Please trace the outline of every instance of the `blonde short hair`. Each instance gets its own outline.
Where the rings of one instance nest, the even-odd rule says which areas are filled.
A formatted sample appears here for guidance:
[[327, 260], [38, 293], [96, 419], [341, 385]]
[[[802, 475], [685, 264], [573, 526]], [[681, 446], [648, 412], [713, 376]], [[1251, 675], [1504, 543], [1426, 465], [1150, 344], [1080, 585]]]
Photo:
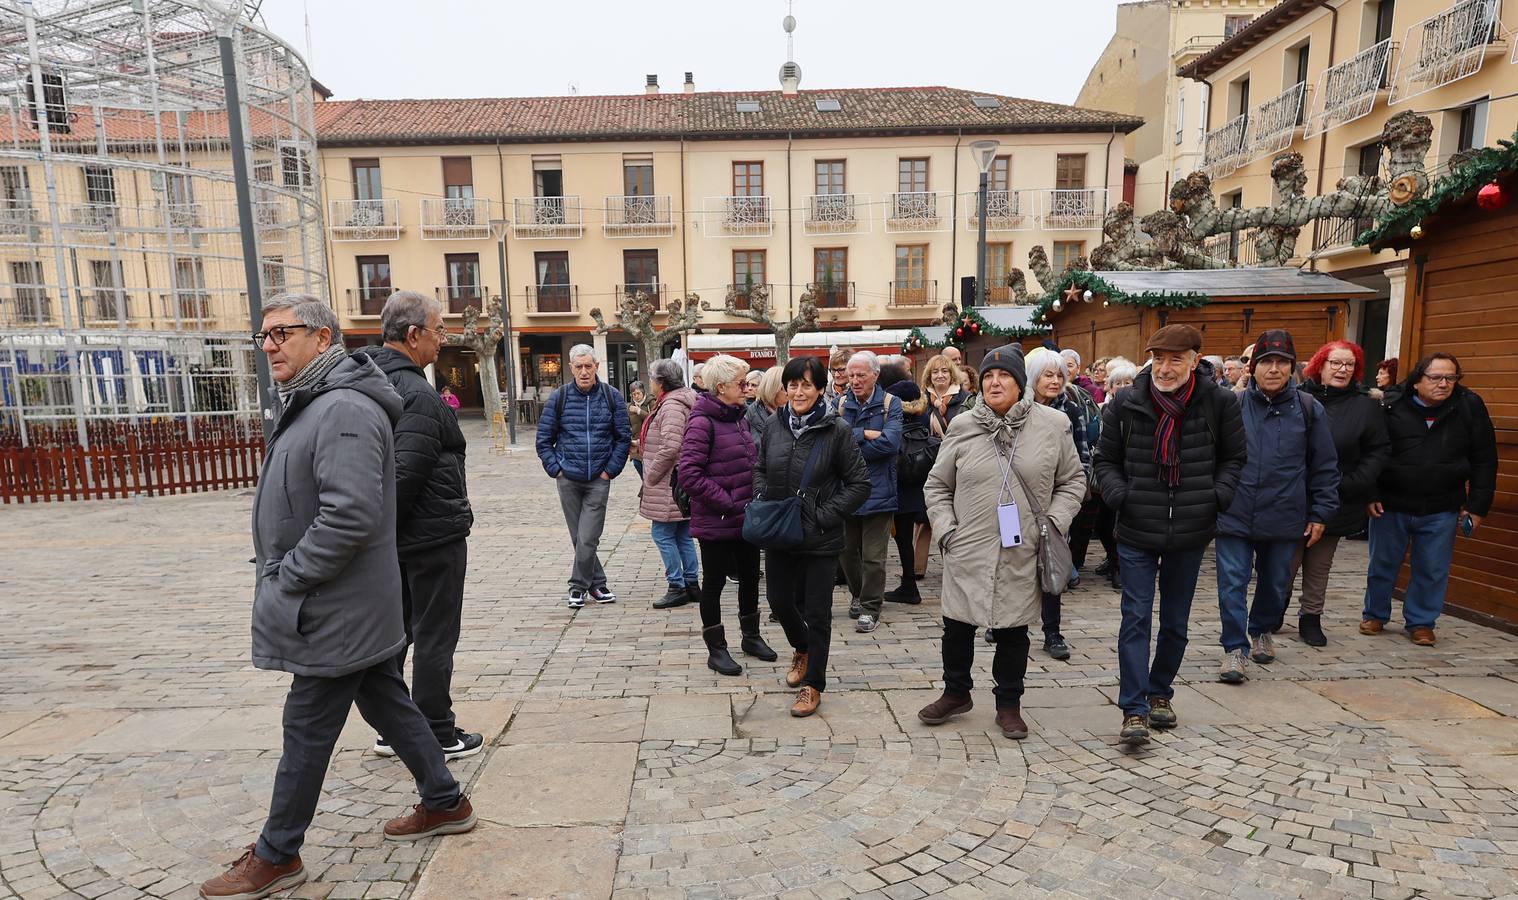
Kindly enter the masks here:
[[714, 393], [719, 385], [741, 382], [750, 368], [748, 364], [730, 355], [719, 355], [706, 360], [702, 374], [704, 385], [708, 390]]
[[773, 366], [764, 372], [755, 393], [756, 399], [770, 407], [779, 407], [781, 395], [785, 392], [782, 366]]
[[951, 378], [956, 385], [961, 381], [961, 367], [952, 358], [942, 354], [938, 354], [928, 359], [921, 370], [921, 383], [924, 388], [931, 386], [931, 374], [940, 367], [946, 367], [949, 371]]

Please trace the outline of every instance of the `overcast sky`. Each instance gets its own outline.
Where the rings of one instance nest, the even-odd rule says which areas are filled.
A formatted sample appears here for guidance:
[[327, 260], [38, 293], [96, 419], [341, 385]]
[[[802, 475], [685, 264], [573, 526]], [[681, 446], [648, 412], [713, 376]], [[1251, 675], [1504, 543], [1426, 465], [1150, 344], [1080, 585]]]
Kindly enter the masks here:
[[[308, 14], [313, 74], [341, 99], [642, 93], [645, 74], [657, 74], [663, 89], [679, 91], [684, 71], [693, 71], [698, 90], [777, 90], [779, 66], [786, 60], [785, 0], [557, 0], [553, 2], [454, 0], [263, 0], [266, 24], [303, 54], [307, 50], [305, 21]], [[1088, 71], [1114, 31], [1115, 0], [795, 0], [795, 55], [803, 71], [802, 88], [943, 85], [1065, 103], [1073, 102]]]

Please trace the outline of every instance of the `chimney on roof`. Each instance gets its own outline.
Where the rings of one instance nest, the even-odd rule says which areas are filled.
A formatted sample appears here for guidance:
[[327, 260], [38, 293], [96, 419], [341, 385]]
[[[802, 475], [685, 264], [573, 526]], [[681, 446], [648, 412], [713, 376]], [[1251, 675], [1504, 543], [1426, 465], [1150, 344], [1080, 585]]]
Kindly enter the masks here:
[[688, 71], [684, 73], [683, 93], [690, 94], [695, 93], [695, 86], [693, 72]]

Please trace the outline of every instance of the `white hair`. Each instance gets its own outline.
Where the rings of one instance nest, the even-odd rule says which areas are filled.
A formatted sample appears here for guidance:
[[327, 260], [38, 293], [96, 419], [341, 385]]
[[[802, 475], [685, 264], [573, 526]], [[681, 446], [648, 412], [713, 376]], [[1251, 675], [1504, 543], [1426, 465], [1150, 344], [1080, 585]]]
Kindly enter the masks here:
[[730, 355], [717, 355], [707, 360], [703, 374], [706, 381], [711, 382], [705, 385], [708, 390], [714, 392], [719, 385], [739, 383], [747, 373], [749, 368], [748, 364]]
[[1218, 355], [1207, 355], [1202, 358], [1212, 364], [1216, 369], [1221, 370], [1224, 360], [1222, 356]]
[[881, 366], [880, 358], [872, 351], [864, 350], [854, 353], [849, 360], [849, 364], [856, 362], [862, 362], [869, 366], [871, 370], [878, 374]]
[[1073, 349], [1067, 348], [1060, 351], [1060, 356], [1067, 360], [1073, 361], [1077, 366], [1081, 365], [1082, 361], [1078, 352]]
[[1035, 384], [1045, 371], [1053, 371], [1057, 373], [1062, 383], [1068, 383], [1068, 373], [1065, 367], [1063, 355], [1043, 348], [1038, 348], [1029, 354], [1025, 359], [1026, 381], [1029, 385]]
[[325, 328], [330, 330], [332, 344], [342, 345], [340, 324], [335, 312], [322, 300], [312, 295], [293, 293], [280, 293], [263, 300], [261, 304], [261, 312], [265, 314], [278, 309], [292, 309], [298, 321], [315, 331]]
[[386, 341], [405, 341], [412, 326], [425, 330], [429, 318], [434, 313], [441, 315], [443, 311], [442, 304], [436, 299], [414, 291], [402, 290], [391, 294], [381, 310], [382, 338]]
[[1115, 357], [1108, 361], [1106, 369], [1107, 381], [1107, 388], [1115, 382], [1124, 380], [1131, 381], [1135, 379], [1138, 373], [1138, 367], [1131, 361], [1122, 357]]
[[590, 345], [584, 344], [577, 344], [572, 346], [568, 354], [569, 361], [573, 364], [574, 360], [587, 357], [598, 362], [594, 348]]

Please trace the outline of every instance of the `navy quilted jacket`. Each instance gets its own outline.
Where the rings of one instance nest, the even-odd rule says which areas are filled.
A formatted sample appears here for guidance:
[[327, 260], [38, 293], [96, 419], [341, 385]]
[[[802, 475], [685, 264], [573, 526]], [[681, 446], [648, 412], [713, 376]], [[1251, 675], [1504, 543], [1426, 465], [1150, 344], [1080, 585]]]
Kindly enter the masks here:
[[570, 481], [589, 482], [604, 472], [611, 478], [617, 477], [626, 465], [632, 441], [631, 428], [625, 400], [618, 390], [599, 380], [587, 393], [571, 382], [558, 388], [544, 404], [537, 432], [536, 449], [545, 470], [552, 478], [562, 473]]

